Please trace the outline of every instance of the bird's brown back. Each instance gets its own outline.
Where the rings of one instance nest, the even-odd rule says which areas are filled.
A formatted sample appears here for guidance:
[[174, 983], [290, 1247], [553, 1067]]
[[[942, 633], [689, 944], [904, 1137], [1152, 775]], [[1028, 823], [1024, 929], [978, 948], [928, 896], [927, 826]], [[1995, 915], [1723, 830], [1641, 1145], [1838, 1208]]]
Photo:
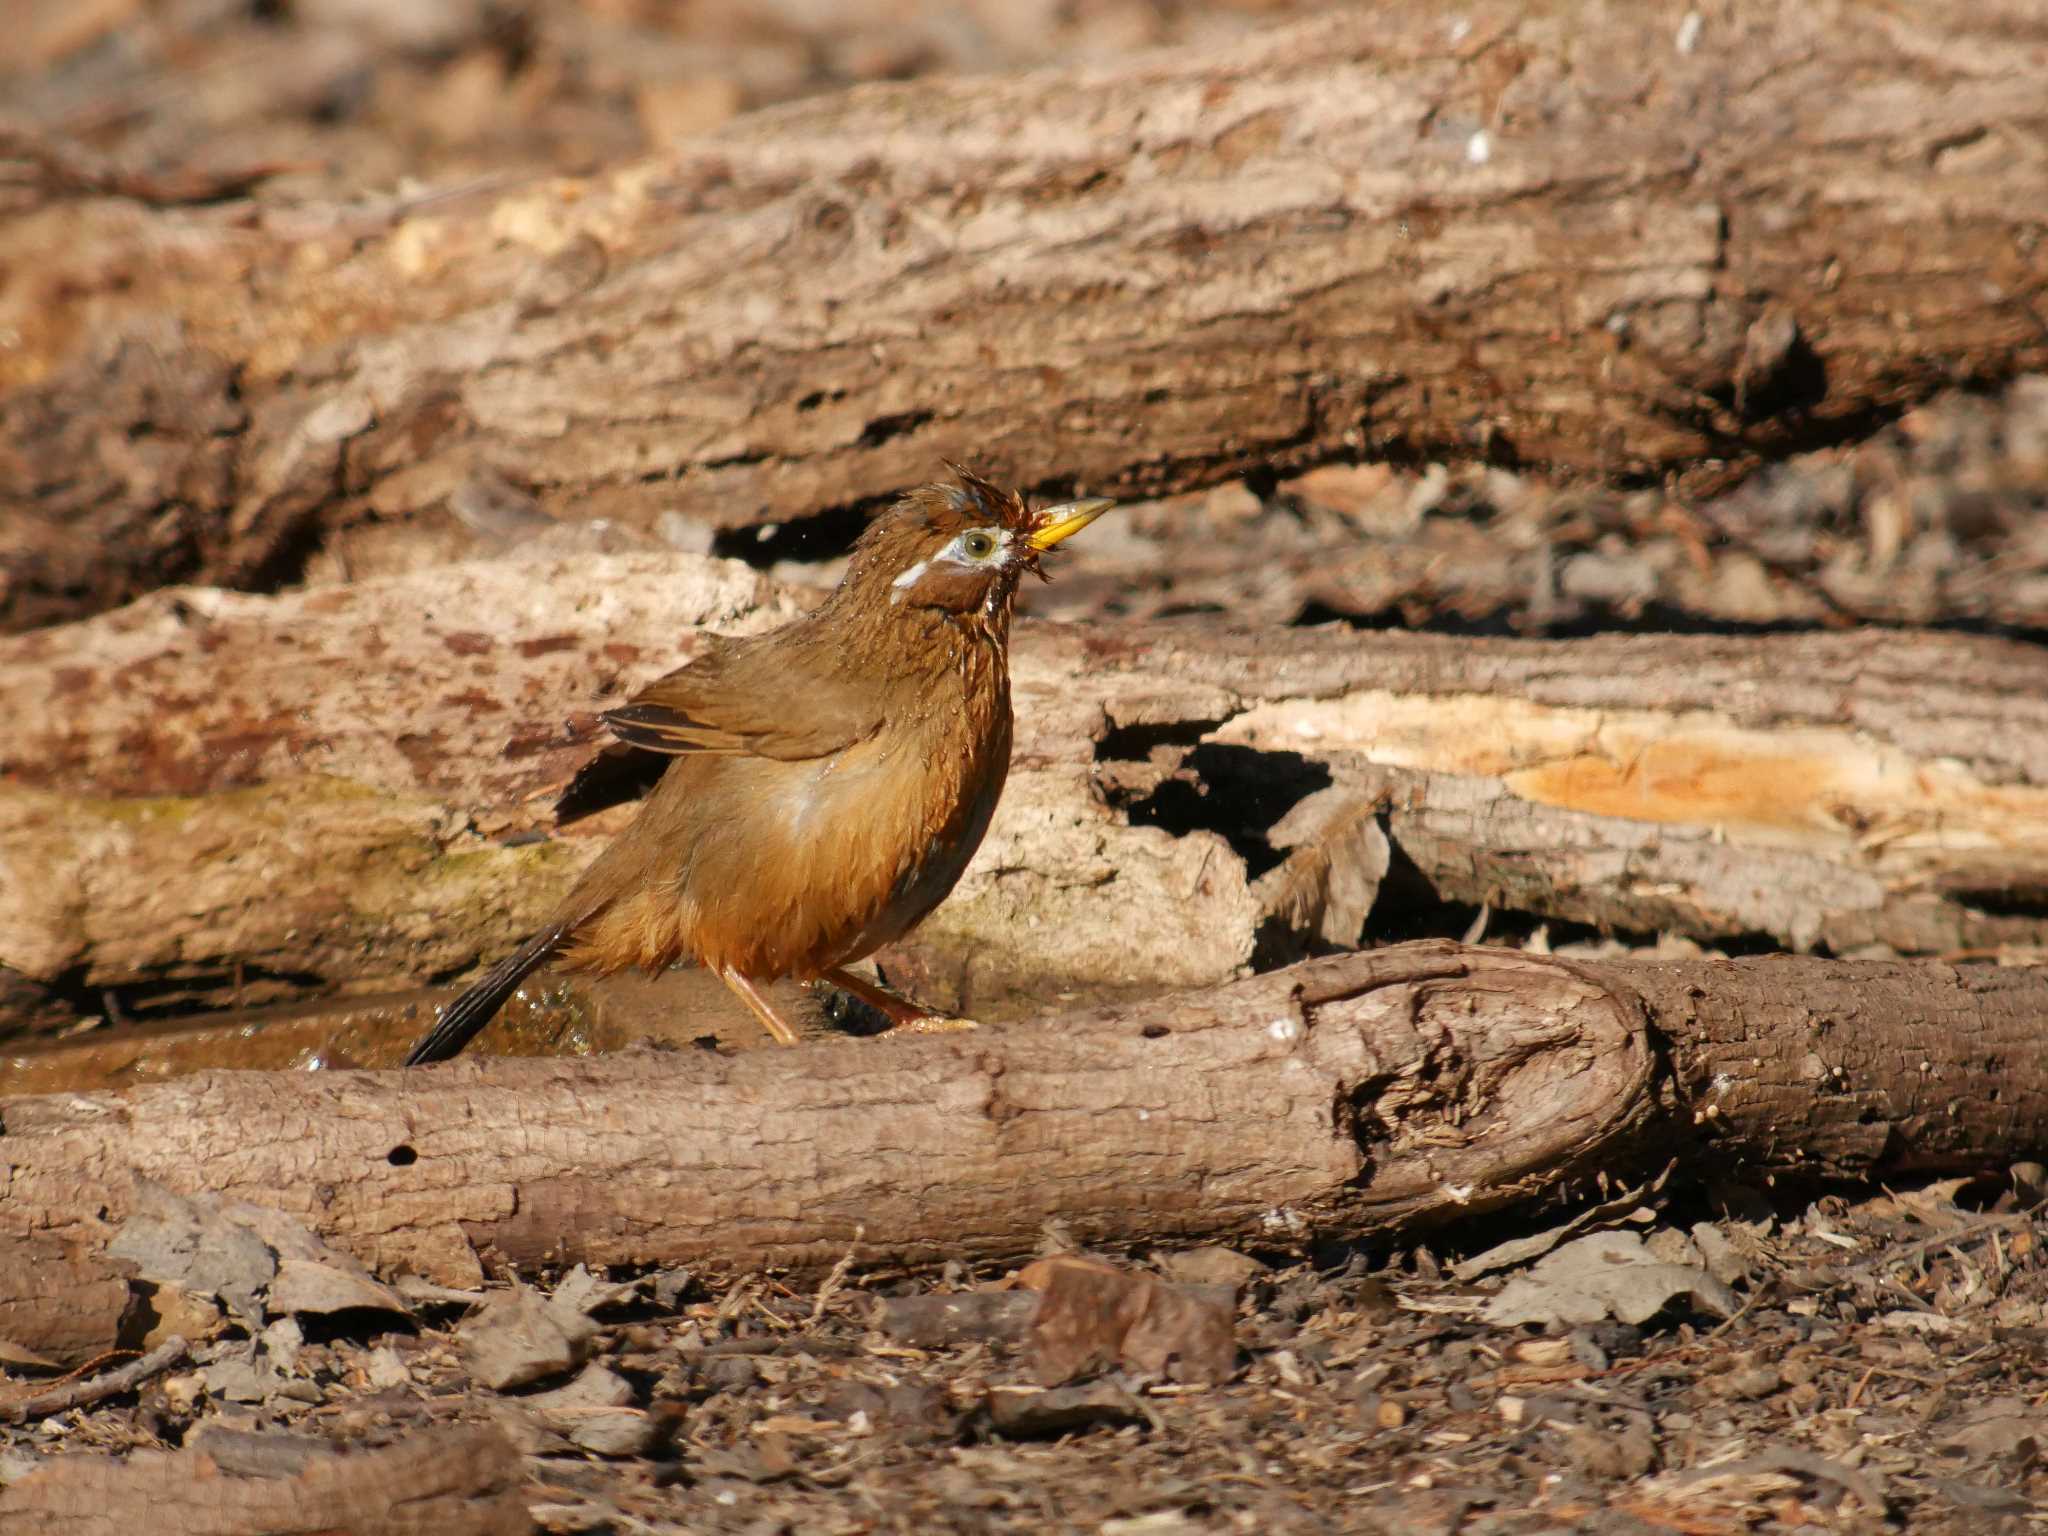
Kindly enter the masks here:
[[[1007, 773], [1012, 731], [1007, 669], [1007, 625], [967, 624], [936, 614], [891, 616], [888, 636], [859, 623], [820, 624], [805, 644], [780, 647], [776, 695], [842, 721], [875, 720], [839, 749], [821, 756], [779, 759], [750, 752], [693, 751], [676, 757], [638, 816], [580, 883], [568, 905], [590, 910], [563, 955], [566, 965], [605, 971], [691, 959], [753, 977], [812, 976], [861, 958], [909, 930], [950, 891], [987, 826]], [[743, 663], [728, 667], [744, 687], [759, 687]], [[716, 700], [699, 705], [706, 716], [720, 716]]]
[[797, 1037], [755, 985], [778, 977], [831, 975], [901, 1023], [928, 1018], [913, 1005], [840, 970], [908, 931], [948, 895], [983, 838], [1007, 775], [1012, 735], [1007, 666], [1009, 623], [1018, 580], [1041, 570], [1039, 558], [1109, 509], [1099, 498], [1031, 511], [1022, 499], [954, 465], [956, 483], [921, 486], [893, 505], [860, 536], [839, 586], [817, 610], [768, 636], [707, 641], [694, 661], [603, 716], [622, 748], [667, 761], [643, 809], [536, 934], [473, 982], [408, 1054], [408, 1065], [446, 1059], [461, 1050], [533, 970], [557, 954], [569, 965], [604, 971], [694, 959], [716, 969], [777, 1040], [793, 1045]]

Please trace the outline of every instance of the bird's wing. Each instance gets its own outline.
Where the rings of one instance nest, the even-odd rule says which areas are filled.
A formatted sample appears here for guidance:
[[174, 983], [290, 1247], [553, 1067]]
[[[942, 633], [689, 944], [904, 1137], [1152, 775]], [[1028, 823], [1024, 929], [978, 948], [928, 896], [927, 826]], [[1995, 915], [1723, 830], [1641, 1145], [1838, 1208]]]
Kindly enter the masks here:
[[624, 705], [601, 717], [617, 738], [630, 746], [663, 754], [740, 753], [782, 760], [803, 760], [831, 755], [876, 733], [883, 720], [878, 692], [836, 671], [808, 676], [794, 666], [785, 647], [770, 647], [747, 641], [727, 641], [708, 650], [688, 665], [648, 685]]

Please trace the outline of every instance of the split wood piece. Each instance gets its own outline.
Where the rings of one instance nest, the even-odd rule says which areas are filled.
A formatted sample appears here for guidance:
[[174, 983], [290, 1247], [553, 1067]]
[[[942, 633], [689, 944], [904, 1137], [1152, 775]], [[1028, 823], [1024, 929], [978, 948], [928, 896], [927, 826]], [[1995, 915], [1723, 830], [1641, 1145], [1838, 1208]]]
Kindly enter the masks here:
[[1434, 0], [1402, 0], [1206, 44], [1001, 77], [930, 79], [793, 103], [581, 181], [549, 175], [321, 209], [66, 207], [23, 216], [0, 236], [0, 267], [29, 274], [1, 296], [0, 494], [11, 500], [0, 621], [17, 628], [114, 604], [168, 578], [266, 582], [337, 526], [429, 516], [509, 475], [556, 511], [650, 528], [673, 514], [724, 527], [777, 524], [865, 502], [926, 479], [941, 457], [971, 459], [1001, 480], [1074, 482], [1115, 495], [1366, 456], [1493, 458], [1599, 477], [1727, 476], [1802, 443], [1832, 439], [1958, 378], [1986, 380], [2048, 365], [2044, 268], [2029, 229], [2048, 196], [2048, 161], [2003, 150], [2038, 104], [2042, 18], [2013, 5], [1920, 15], [1843, 0], [1719, 13], [1695, 29], [1660, 8], [1499, 4], [1451, 26]]
[[[2048, 944], [2048, 674], [2040, 648], [1998, 640], [1906, 632], [1728, 638], [1643, 635], [1541, 643], [1317, 628], [1240, 630], [1194, 623], [1020, 627], [1013, 650], [1019, 734], [1010, 782], [986, 843], [953, 897], [887, 961], [895, 979], [927, 1005], [976, 1017], [1197, 985], [1382, 932], [1404, 914], [1375, 904], [1391, 838], [1412, 885], [1398, 899], [1483, 904], [1630, 932], [1937, 954]], [[554, 796], [597, 745], [595, 710], [686, 656], [694, 623], [751, 629], [793, 613], [795, 598], [735, 563], [678, 556], [478, 563], [273, 599], [185, 589], [83, 623], [0, 641], [0, 716], [21, 722], [0, 750], [0, 1017], [72, 1017], [78, 988], [186, 989], [226, 1006], [252, 981], [283, 995], [312, 986], [387, 987], [501, 955], [532, 931], [618, 822], [610, 812], [545, 841]]]
[[466, 1061], [410, 1073], [212, 1074], [116, 1092], [16, 1100], [6, 1104], [0, 1238], [34, 1230], [81, 1236], [88, 1211], [118, 1221], [133, 1204], [136, 1176], [273, 1203], [383, 1270], [468, 1286], [500, 1267], [687, 1264], [719, 1272], [860, 1262], [1010, 1261], [1034, 1252], [1049, 1220], [1089, 1247], [1221, 1242], [1283, 1247], [1313, 1238], [1386, 1235], [1540, 1198], [1600, 1173], [1622, 1181], [1667, 1166], [1856, 1177], [1905, 1168], [1980, 1168], [2048, 1147], [2048, 1074], [2037, 1039], [2048, 974], [2017, 968], [1780, 959], [1688, 963], [1588, 962], [1431, 943], [1316, 961], [1202, 993], [971, 1033], [739, 1055], [644, 1053], [582, 1061]]
[[83, 1454], [53, 1457], [42, 1469], [0, 1491], [0, 1536], [131, 1536], [138, 1530], [176, 1531], [181, 1536], [293, 1536], [345, 1531], [354, 1536], [524, 1536], [533, 1527], [519, 1490], [523, 1462], [501, 1432], [492, 1429], [432, 1428], [384, 1449], [348, 1451], [322, 1446], [284, 1459], [289, 1476], [234, 1476], [202, 1449], [171, 1453], [141, 1451], [124, 1458]]

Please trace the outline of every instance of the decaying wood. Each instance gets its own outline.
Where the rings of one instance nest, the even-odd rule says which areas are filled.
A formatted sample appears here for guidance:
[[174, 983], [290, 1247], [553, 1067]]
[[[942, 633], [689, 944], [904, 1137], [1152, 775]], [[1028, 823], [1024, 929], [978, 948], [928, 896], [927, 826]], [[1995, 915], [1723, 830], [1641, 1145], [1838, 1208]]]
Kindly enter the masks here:
[[2048, 976], [2023, 969], [1779, 959], [1693, 963], [1585, 962], [1432, 943], [1315, 961], [1206, 992], [972, 1033], [745, 1054], [643, 1053], [581, 1061], [464, 1061], [422, 1073], [216, 1073], [118, 1092], [10, 1100], [0, 1141], [0, 1233], [75, 1231], [88, 1211], [118, 1219], [133, 1204], [136, 1177], [272, 1203], [378, 1267], [463, 1285], [500, 1266], [687, 1263], [722, 1270], [864, 1261], [1004, 1260], [1033, 1251], [1050, 1219], [1089, 1245], [1222, 1240], [1279, 1246], [1304, 1237], [1386, 1234], [1531, 1199], [1598, 1172], [1627, 1178], [1682, 1154], [1718, 1167], [1856, 1177], [1898, 1167], [1974, 1167], [2048, 1146], [2048, 1079], [2037, 1044]]
[[859, 504], [925, 478], [940, 457], [971, 458], [1000, 478], [1128, 493], [1366, 455], [1476, 456], [1610, 477], [1728, 473], [1796, 443], [1827, 439], [1957, 378], [1991, 378], [2048, 363], [2038, 211], [2048, 200], [2037, 13], [2013, 4], [1928, 17], [1850, 0], [1687, 18], [1676, 8], [1479, 5], [1451, 21], [1436, 4], [1405, 0], [1231, 41], [1012, 76], [929, 80], [764, 110], [667, 156], [572, 180], [493, 182], [330, 207], [51, 210], [13, 222], [0, 261], [28, 275], [5, 290], [0, 492], [19, 509], [0, 538], [0, 616], [15, 627], [111, 604], [170, 576], [241, 585], [287, 574], [322, 533], [355, 520], [437, 515], [480, 477], [528, 485], [546, 507], [652, 527], [668, 513], [732, 529]]
[[176, 1531], [182, 1536], [313, 1536], [345, 1530], [355, 1536], [522, 1536], [533, 1527], [518, 1489], [523, 1466], [511, 1443], [497, 1430], [440, 1428], [422, 1431], [391, 1447], [349, 1452], [326, 1448], [290, 1477], [232, 1476], [201, 1449], [174, 1453], [144, 1451], [125, 1458], [80, 1454], [55, 1458], [30, 1476], [0, 1491], [0, 1536], [131, 1536], [138, 1530]]
[[[1622, 930], [1937, 954], [2048, 942], [2048, 703], [2038, 651], [2012, 642], [1911, 632], [1528, 642], [1323, 630], [1219, 631], [1207, 625], [1024, 626], [1013, 645], [1019, 729], [1015, 766], [991, 835], [956, 895], [888, 962], [929, 1002], [958, 1009], [1212, 984], [1260, 964], [1386, 932], [1414, 899], [1480, 903]], [[694, 623], [748, 628], [788, 616], [799, 599], [738, 565], [677, 554], [476, 564], [271, 599], [180, 589], [99, 618], [0, 642], [0, 715], [20, 723], [0, 748], [0, 959], [23, 989], [192, 986], [227, 1001], [240, 974], [360, 988], [453, 973], [523, 938], [620, 820], [609, 812], [547, 840], [553, 795], [596, 746], [595, 709], [686, 656]], [[1426, 886], [1383, 886], [1389, 845]]]

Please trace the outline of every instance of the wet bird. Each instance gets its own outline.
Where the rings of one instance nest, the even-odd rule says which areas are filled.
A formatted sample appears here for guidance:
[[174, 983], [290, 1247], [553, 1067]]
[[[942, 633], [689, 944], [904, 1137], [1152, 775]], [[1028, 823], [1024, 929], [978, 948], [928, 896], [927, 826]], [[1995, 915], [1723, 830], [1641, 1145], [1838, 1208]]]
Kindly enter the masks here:
[[467, 989], [411, 1050], [407, 1066], [456, 1055], [533, 970], [547, 962], [600, 974], [694, 961], [717, 973], [782, 1045], [797, 1039], [760, 988], [776, 978], [828, 979], [903, 1026], [932, 1016], [846, 968], [909, 932], [950, 893], [984, 836], [1006, 780], [1013, 736], [1007, 648], [1017, 582], [1051, 550], [1113, 505], [1091, 498], [1032, 512], [1022, 498], [954, 466], [955, 482], [922, 486], [876, 517], [857, 542], [841, 583], [818, 609], [769, 634], [745, 638], [710, 637], [693, 660], [602, 717], [619, 742], [669, 759], [638, 815], [586, 872], [541, 930]]

